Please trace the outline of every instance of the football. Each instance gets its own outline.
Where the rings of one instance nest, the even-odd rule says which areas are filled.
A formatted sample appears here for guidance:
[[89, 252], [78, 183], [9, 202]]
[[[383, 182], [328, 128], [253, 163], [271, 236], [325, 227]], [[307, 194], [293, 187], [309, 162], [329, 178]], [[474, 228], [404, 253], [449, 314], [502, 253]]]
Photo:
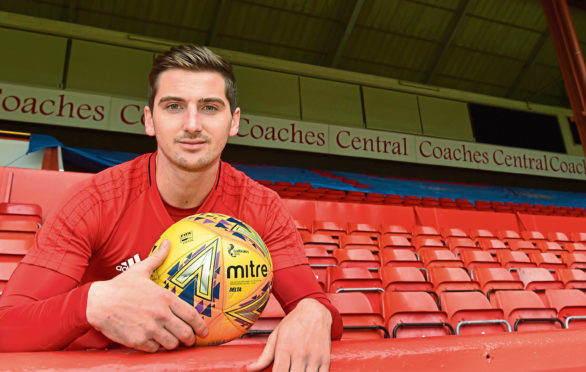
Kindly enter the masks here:
[[200, 314], [208, 326], [209, 332], [205, 338], [196, 337], [196, 345], [218, 345], [239, 337], [256, 321], [268, 301], [272, 284], [272, 264], [270, 255], [266, 246], [258, 234], [249, 226], [236, 218], [216, 213], [204, 213], [187, 217], [175, 223], [166, 230], [152, 248], [151, 255], [166, 238], [171, 242], [169, 255], [165, 260], [153, 273], [151, 279], [194, 307]]

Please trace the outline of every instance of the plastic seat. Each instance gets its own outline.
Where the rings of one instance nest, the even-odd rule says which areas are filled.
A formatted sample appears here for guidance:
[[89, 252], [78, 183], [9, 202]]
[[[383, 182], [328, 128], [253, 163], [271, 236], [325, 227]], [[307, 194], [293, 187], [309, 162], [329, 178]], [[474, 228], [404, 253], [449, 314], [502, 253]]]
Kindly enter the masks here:
[[305, 254], [308, 259], [310, 266], [337, 266], [337, 258], [327, 251], [326, 247], [322, 246], [315, 245], [305, 246]]
[[570, 240], [566, 234], [562, 232], [551, 232], [547, 233], [547, 239], [552, 242], [556, 242], [560, 243], [569, 242]]
[[538, 241], [543, 241], [547, 240], [543, 234], [541, 232], [537, 231], [521, 231], [521, 237], [525, 240], [526, 240], [530, 241], [534, 243]]
[[339, 222], [333, 221], [313, 221], [313, 233], [315, 234], [319, 233], [328, 235], [334, 238], [339, 239], [346, 234], [346, 228], [345, 224]]
[[456, 253], [460, 253], [466, 250], [478, 250], [478, 247], [472, 239], [465, 237], [466, 238], [460, 237], [448, 237], [446, 242], [448, 247], [452, 252]]
[[281, 198], [296, 199], [302, 194], [298, 191], [283, 190], [279, 190], [278, 193]]
[[472, 280], [464, 268], [438, 267], [430, 267], [428, 270], [431, 281], [434, 287], [434, 292], [439, 293], [445, 291], [481, 291], [478, 282]]
[[530, 260], [528, 255], [524, 252], [520, 251], [499, 250], [496, 253], [497, 260], [503, 267], [508, 269], [512, 268], [531, 267], [536, 267], [537, 265]]
[[391, 337], [388, 331], [384, 326], [384, 319], [380, 310], [373, 309], [372, 305], [368, 299], [363, 293], [355, 292], [348, 292], [344, 293], [330, 293], [326, 294], [327, 297], [340, 313], [344, 326], [343, 331], [342, 340], [358, 340], [387, 338]]
[[12, 231], [36, 233], [40, 227], [42, 222], [42, 212], [41, 207], [36, 204], [2, 202], [0, 205], [0, 231]]
[[294, 221], [297, 229], [300, 233], [304, 232], [310, 234], [312, 233], [312, 225], [309, 223], [302, 221], [297, 220], [295, 219]]
[[383, 235], [381, 240], [380, 247], [382, 250], [391, 249], [405, 249], [415, 251], [415, 247], [411, 243], [405, 236], [387, 235]]
[[421, 251], [420, 256], [424, 266], [428, 268], [433, 267], [464, 267], [462, 260], [458, 259], [452, 251], [444, 249], [426, 249]]
[[561, 259], [551, 252], [531, 252], [528, 254], [531, 261], [535, 263], [539, 267], [554, 270], [560, 268], [565, 268], [568, 266], [560, 260]]
[[483, 239], [496, 239], [496, 235], [491, 231], [487, 229], [470, 229], [469, 234], [470, 238], [474, 240]]
[[491, 201], [490, 204], [491, 207], [494, 211], [499, 212], [513, 213], [513, 208], [509, 205], [505, 205], [503, 202], [495, 201]]
[[572, 242], [578, 243], [583, 242], [581, 243], [586, 243], [586, 232], [573, 232], [571, 233], [570, 234], [570, 238]]
[[465, 199], [459, 199], [459, 198], [454, 200], [458, 208], [460, 209], [469, 210], [474, 209], [474, 204], [472, 204], [469, 200]]
[[510, 271], [504, 268], [491, 268], [479, 267], [472, 270], [472, 277], [480, 284], [482, 292], [484, 292], [489, 299], [494, 292], [502, 290], [523, 290], [525, 286], [523, 282], [514, 278]]
[[371, 250], [362, 248], [357, 248], [353, 249], [339, 249], [334, 251], [333, 254], [337, 261], [337, 265], [340, 267], [361, 267], [374, 269], [378, 269], [380, 266], [380, 262], [378, 257], [374, 256]]
[[508, 241], [508, 246], [509, 246], [511, 250], [524, 252], [529, 253], [527, 252], [534, 251], [538, 252], [541, 250], [535, 246], [535, 244], [529, 241], [523, 240], [512, 240]]
[[340, 247], [339, 240], [329, 235], [320, 233], [316, 233], [312, 234], [302, 234], [302, 239], [306, 247], [310, 245], [313, 246], [321, 246], [325, 247], [328, 251], [332, 251]]
[[438, 200], [441, 208], [456, 208], [458, 207], [456, 203], [452, 198], [447, 198], [442, 197], [438, 198]]
[[496, 234], [497, 238], [507, 243], [513, 240], [520, 240], [521, 238], [518, 232], [514, 230], [497, 230]]
[[524, 284], [526, 290], [541, 291], [548, 289], [560, 289], [564, 288], [564, 284], [560, 281], [555, 279], [548, 269], [537, 267], [539, 268], [518, 268], [518, 274], [519, 278]]
[[379, 244], [377, 240], [373, 240], [371, 237], [364, 235], [349, 235], [341, 238], [341, 247], [344, 249], [367, 249], [374, 253], [378, 253], [379, 249]]
[[487, 298], [480, 292], [445, 292], [440, 294], [440, 298], [441, 308], [447, 313], [449, 321], [456, 331], [456, 334], [491, 334], [511, 331], [511, 327], [505, 319], [503, 310], [493, 307]]
[[422, 203], [421, 199], [417, 196], [409, 195], [405, 195], [403, 198], [403, 205], [408, 206], [418, 206], [422, 205]]
[[500, 250], [507, 250], [508, 248], [503, 241], [500, 240], [495, 238], [479, 238], [478, 240], [477, 238], [478, 247], [484, 250], [494, 253]]
[[562, 252], [561, 255], [562, 261], [566, 264], [568, 268], [573, 269], [586, 269], [586, 251], [574, 251], [572, 252]]
[[557, 242], [545, 241], [537, 241], [534, 246], [542, 252], [555, 252], [559, 253], [559, 252], [563, 251], [563, 249], [561, 245]]
[[364, 192], [354, 191], [347, 191], [346, 195], [344, 198], [345, 201], [360, 202], [364, 200], [366, 196]]
[[384, 196], [383, 202], [384, 204], [397, 205], [402, 205], [403, 203], [403, 198], [399, 195], [392, 194], [388, 194]]
[[475, 200], [474, 204], [475, 208], [476, 209], [482, 211], [491, 211], [493, 210], [491, 205], [488, 201], [482, 200]]
[[556, 309], [558, 314], [558, 318], [563, 321], [566, 328], [574, 329], [581, 328], [586, 328], [586, 294], [580, 290], [574, 289], [546, 289], [544, 296], [544, 301], [545, 305]]
[[379, 193], [366, 193], [366, 197], [365, 197], [364, 201], [370, 203], [383, 203], [384, 201], [384, 195]]
[[458, 228], [446, 228], [441, 230], [441, 234], [444, 240], [448, 239], [449, 238], [469, 238], [468, 234], [462, 229]]
[[411, 230], [413, 239], [414, 238], [419, 237], [426, 237], [441, 238], [441, 236], [436, 228], [432, 226], [426, 226], [414, 225]]
[[383, 296], [383, 303], [385, 323], [393, 338], [404, 338], [421, 337], [442, 336], [454, 334], [454, 330], [447, 320], [447, 315], [444, 311], [440, 311], [436, 302], [431, 295], [424, 292], [385, 292]]
[[409, 250], [403, 249], [384, 249], [380, 255], [381, 262], [381, 266], [386, 267], [411, 267], [422, 268], [423, 264], [415, 252]]
[[434, 197], [422, 196], [421, 199], [421, 205], [424, 207], [438, 207], [440, 204], [438, 200]]
[[348, 223], [347, 230], [347, 235], [362, 235], [366, 236], [370, 238], [374, 241], [378, 241], [380, 238], [380, 227], [377, 225], [368, 224], [364, 223]]
[[381, 270], [381, 278], [385, 292], [390, 291], [423, 291], [430, 292], [433, 290], [432, 285], [426, 278], [424, 271], [414, 267], [386, 267]]
[[502, 309], [506, 319], [515, 331], [546, 331], [564, 328], [564, 324], [557, 317], [557, 313], [556, 308], [546, 307], [536, 293], [531, 291], [498, 291], [489, 299], [494, 307]]
[[487, 251], [483, 251], [478, 249], [476, 250], [464, 250], [459, 252], [459, 256], [462, 260], [466, 269], [471, 270], [480, 267], [501, 267], [500, 263], [496, 261], [494, 257]]
[[355, 292], [362, 292], [366, 294], [374, 309], [378, 311], [380, 308], [380, 295], [384, 290], [378, 272], [371, 271], [362, 267], [352, 267], [348, 268], [336, 267], [327, 267], [328, 279], [327, 292], [332, 293]]
[[563, 268], [565, 269], [560, 269], [556, 270], [557, 275], [558, 279], [564, 283], [565, 288], [571, 289], [575, 289], [586, 290], [586, 272], [578, 269], [569, 269]]
[[389, 224], [385, 225], [381, 225], [381, 234], [383, 234], [383, 239], [385, 235], [396, 236], [402, 236], [409, 239], [412, 237], [411, 231], [408, 230], [408, 229], [401, 225], [396, 225]]
[[415, 247], [416, 251], [419, 252], [425, 249], [442, 249], [449, 250], [449, 248], [445, 246], [443, 241], [439, 238], [435, 237], [419, 236], [412, 239], [412, 243]]
[[564, 243], [564, 249], [569, 252], [582, 251], [586, 251], [586, 243], [579, 242], [575, 243], [568, 242], [570, 243]]

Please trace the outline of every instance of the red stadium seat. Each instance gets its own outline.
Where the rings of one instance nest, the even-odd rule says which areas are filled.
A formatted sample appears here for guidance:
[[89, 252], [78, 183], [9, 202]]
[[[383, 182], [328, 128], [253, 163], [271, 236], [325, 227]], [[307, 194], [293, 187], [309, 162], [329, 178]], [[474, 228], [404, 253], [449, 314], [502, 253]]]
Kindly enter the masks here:
[[328, 251], [332, 251], [340, 247], [339, 240], [329, 235], [320, 233], [313, 234], [302, 234], [302, 239], [306, 248], [308, 245], [315, 246], [321, 246], [325, 247]]
[[508, 269], [512, 268], [529, 267], [536, 267], [537, 265], [530, 260], [528, 256], [525, 252], [519, 251], [500, 250], [496, 252], [497, 261], [504, 267]]
[[383, 202], [384, 204], [397, 205], [402, 205], [403, 203], [403, 198], [399, 195], [392, 194], [388, 194], [384, 197]]
[[586, 290], [586, 274], [583, 270], [575, 269], [556, 269], [557, 276], [564, 284], [566, 288], [571, 289], [575, 289]]
[[560, 268], [566, 268], [567, 266], [562, 260], [553, 253], [549, 252], [530, 252], [529, 257], [531, 261], [541, 268], [550, 269], [554, 270]]
[[468, 234], [462, 229], [458, 228], [445, 228], [441, 230], [441, 234], [443, 238], [443, 239], [454, 238], [469, 238]]
[[428, 270], [431, 281], [434, 287], [434, 292], [439, 293], [445, 291], [479, 291], [480, 289], [478, 282], [472, 280], [464, 268], [438, 267], [430, 267]]
[[543, 241], [547, 240], [543, 234], [541, 232], [537, 231], [521, 231], [521, 237], [525, 240], [526, 240], [530, 241], [534, 243], [538, 241]]
[[487, 251], [477, 250], [464, 250], [459, 252], [459, 256], [462, 260], [466, 268], [470, 270], [480, 267], [501, 267], [500, 263], [496, 261], [494, 257]]
[[324, 266], [337, 266], [337, 261], [336, 257], [331, 254], [324, 246], [311, 245], [305, 247], [305, 253], [310, 265], [313, 266], [317, 265]]
[[382, 250], [389, 249], [405, 249], [415, 251], [415, 248], [407, 238], [403, 236], [389, 235], [383, 235], [381, 241], [380, 246]]
[[458, 208], [457, 204], [456, 203], [453, 199], [449, 198], [439, 197], [438, 200], [441, 208]]
[[573, 232], [570, 234], [570, 238], [572, 242], [578, 243], [583, 242], [581, 243], [586, 243], [586, 232]]
[[452, 327], [448, 322], [446, 313], [439, 310], [436, 302], [431, 295], [424, 292], [385, 292], [383, 296], [383, 303], [385, 322], [387, 328], [391, 333], [393, 338], [405, 338], [420, 337], [443, 336], [455, 333]]
[[348, 223], [347, 230], [347, 235], [363, 235], [368, 237], [374, 240], [380, 240], [380, 226], [371, 224], [361, 223]]
[[301, 233], [311, 234], [312, 232], [312, 227], [311, 223], [307, 223], [302, 221], [296, 220], [295, 219], [295, 224], [298, 231]]
[[455, 202], [458, 208], [460, 209], [469, 210], [474, 209], [474, 204], [472, 204], [469, 200], [465, 199], [455, 199]]
[[409, 239], [412, 237], [411, 231], [407, 230], [404, 226], [398, 225], [391, 225], [387, 224], [381, 226], [381, 232], [383, 235], [398, 236], [402, 236]]
[[482, 292], [486, 294], [489, 299], [491, 294], [500, 290], [524, 290], [524, 283], [514, 278], [510, 271], [504, 268], [489, 268], [479, 267], [472, 270], [472, 277], [480, 284]]
[[390, 291], [421, 291], [432, 292], [432, 285], [426, 278], [423, 270], [413, 267], [386, 267], [381, 270], [381, 278], [385, 292]]
[[360, 267], [376, 269], [380, 268], [380, 262], [378, 258], [374, 256], [370, 249], [358, 248], [353, 249], [339, 249], [334, 251], [333, 255], [336, 259], [339, 267]]
[[341, 247], [344, 249], [368, 249], [374, 253], [378, 253], [379, 249], [379, 243], [377, 239], [373, 239], [369, 236], [363, 235], [348, 235], [341, 238]]
[[450, 324], [455, 328], [457, 334], [490, 334], [511, 331], [509, 323], [505, 320], [505, 316], [503, 310], [493, 307], [487, 298], [480, 292], [445, 292], [440, 294], [440, 298], [441, 308], [447, 313]]
[[482, 211], [489, 211], [493, 210], [491, 205], [490, 202], [483, 200], [475, 200], [474, 204], [475, 208], [476, 209]]
[[537, 241], [534, 246], [542, 252], [555, 252], [560, 253], [563, 249], [561, 245], [557, 242], [545, 241]]
[[496, 239], [496, 235], [491, 231], [487, 229], [470, 229], [469, 234], [470, 238], [475, 239], [473, 240], [484, 239]]
[[416, 253], [410, 250], [402, 249], [385, 249], [380, 253], [381, 262], [381, 266], [386, 267], [413, 267], [422, 268], [423, 264]]
[[525, 289], [529, 290], [538, 291], [544, 291], [547, 289], [560, 289], [564, 288], [564, 284], [560, 280], [556, 280], [549, 270], [542, 268], [519, 268], [518, 273], [519, 279], [525, 284]]
[[532, 251], [540, 252], [539, 251], [541, 250], [535, 246], [535, 244], [529, 241], [523, 240], [509, 240], [508, 244], [511, 250], [523, 252], [528, 253]]
[[580, 290], [574, 289], [549, 289], [545, 291], [544, 301], [545, 305], [556, 309], [558, 313], [558, 318], [564, 322], [566, 328], [576, 329], [577, 328], [586, 328], [586, 294]]
[[498, 239], [494, 238], [479, 238], [478, 240], [477, 238], [478, 247], [484, 250], [491, 252], [491, 253], [495, 253], [501, 250], [508, 250], [508, 248], [505, 244], [505, 243]]
[[513, 327], [514, 331], [545, 331], [565, 328], [563, 324], [557, 317], [557, 312], [555, 308], [549, 308], [545, 306], [537, 294], [531, 291], [498, 291], [489, 299], [494, 307], [502, 309], [507, 320]]
[[498, 239], [502, 240], [504, 242], [508, 243], [513, 240], [520, 240], [521, 238], [518, 232], [514, 230], [498, 230], [496, 235]]
[[412, 243], [415, 247], [417, 252], [426, 249], [443, 249], [448, 250], [448, 247], [444, 245], [444, 243], [441, 239], [436, 237], [419, 236], [412, 239]]
[[446, 242], [448, 247], [452, 252], [456, 253], [460, 253], [464, 251], [471, 250], [478, 250], [479, 248], [473, 240], [469, 238], [464, 237], [448, 237]]
[[405, 195], [403, 198], [403, 205], [408, 206], [418, 206], [422, 205], [422, 203], [421, 199], [417, 196], [409, 195]]
[[380, 310], [374, 309], [368, 299], [363, 293], [355, 292], [348, 292], [346, 293], [330, 293], [326, 294], [331, 303], [337, 308], [341, 315], [344, 326], [342, 340], [359, 340], [389, 338], [390, 336], [388, 331], [384, 326], [384, 319]]
[[314, 234], [317, 233], [325, 234], [333, 237], [339, 239], [346, 234], [346, 228], [345, 224], [339, 222], [333, 221], [313, 221], [313, 230]]
[[562, 232], [551, 232], [547, 233], [547, 239], [552, 242], [556, 242], [561, 243], [569, 242], [570, 240], [566, 234]]
[[573, 269], [586, 269], [586, 251], [574, 251], [572, 252], [562, 252], [561, 255], [562, 261], [566, 264], [568, 268]]
[[334, 267], [328, 267], [328, 283], [327, 288], [329, 293], [358, 292], [362, 292], [366, 294], [375, 310], [380, 309], [380, 294], [384, 291], [381, 280], [378, 273], [362, 267], [352, 267], [348, 268]]
[[425, 249], [420, 252], [421, 260], [426, 268], [435, 267], [464, 267], [462, 260], [458, 259], [452, 251], [444, 249]]
[[437, 238], [441, 238], [441, 236], [436, 228], [431, 226], [421, 226], [417, 225], [412, 227], [412, 237], [414, 238], [418, 237], [422, 237], [431, 238], [429, 237]]
[[432, 197], [422, 196], [421, 199], [421, 205], [424, 207], [436, 207], [440, 206], [440, 204], [438, 200], [436, 198]]
[[563, 247], [564, 247], [565, 250], [569, 252], [582, 251], [586, 251], [586, 243], [578, 242], [576, 243], [565, 243]]

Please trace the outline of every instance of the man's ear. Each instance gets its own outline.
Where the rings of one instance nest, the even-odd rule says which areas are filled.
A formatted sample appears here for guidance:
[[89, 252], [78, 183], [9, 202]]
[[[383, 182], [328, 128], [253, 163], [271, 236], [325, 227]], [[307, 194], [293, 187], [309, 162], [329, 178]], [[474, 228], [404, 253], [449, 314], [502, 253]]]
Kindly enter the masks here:
[[232, 113], [232, 118], [230, 127], [229, 136], [235, 136], [238, 132], [239, 128], [240, 116], [240, 108], [236, 108], [233, 114]]
[[143, 111], [144, 113], [145, 131], [148, 136], [155, 136], [155, 130], [153, 122], [152, 113], [151, 108], [147, 105], [146, 104]]

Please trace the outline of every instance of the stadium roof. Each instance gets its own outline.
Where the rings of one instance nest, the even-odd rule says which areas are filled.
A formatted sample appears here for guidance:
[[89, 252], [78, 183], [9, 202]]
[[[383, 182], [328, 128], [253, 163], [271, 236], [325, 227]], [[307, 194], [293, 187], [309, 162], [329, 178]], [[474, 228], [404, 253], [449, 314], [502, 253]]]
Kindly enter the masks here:
[[[417, 83], [474, 92], [555, 106], [570, 107], [541, 4], [538, 0], [277, 0], [83, 0], [2, 0], [0, 10], [157, 38], [207, 45], [214, 47], [398, 79], [406, 83]], [[582, 42], [586, 42], [586, 9], [582, 0], [570, 0], [571, 11], [578, 37]]]

